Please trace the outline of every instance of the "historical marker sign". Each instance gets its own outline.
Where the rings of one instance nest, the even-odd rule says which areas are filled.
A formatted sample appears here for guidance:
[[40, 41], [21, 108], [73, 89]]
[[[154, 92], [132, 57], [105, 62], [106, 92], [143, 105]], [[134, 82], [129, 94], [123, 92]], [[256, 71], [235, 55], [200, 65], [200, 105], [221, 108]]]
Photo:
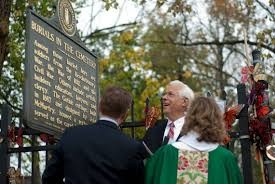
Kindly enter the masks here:
[[65, 128], [77, 125], [83, 125], [95, 122], [97, 118], [98, 88], [98, 65], [96, 57], [86, 48], [75, 34], [75, 18], [73, 10], [68, 0], [60, 0], [58, 4], [58, 9], [59, 19], [49, 21], [44, 18], [37, 15], [32, 10], [28, 10], [26, 30], [27, 37], [26, 52], [25, 75], [24, 104], [24, 117], [28, 126], [41, 131], [58, 136], [62, 133]]

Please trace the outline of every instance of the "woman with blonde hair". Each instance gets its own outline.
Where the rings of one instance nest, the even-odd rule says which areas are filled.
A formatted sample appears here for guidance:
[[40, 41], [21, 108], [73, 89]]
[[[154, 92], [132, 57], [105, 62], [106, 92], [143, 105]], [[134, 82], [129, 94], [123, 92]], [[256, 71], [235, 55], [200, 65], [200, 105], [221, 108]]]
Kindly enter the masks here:
[[213, 99], [206, 97], [197, 97], [192, 103], [187, 113], [181, 133], [183, 136], [176, 142], [162, 147], [146, 162], [146, 173], [145, 184], [184, 184], [188, 183], [197, 184], [238, 184], [243, 183], [242, 177], [235, 156], [228, 150], [220, 146], [224, 138], [226, 132], [223, 122], [223, 116], [217, 104]]

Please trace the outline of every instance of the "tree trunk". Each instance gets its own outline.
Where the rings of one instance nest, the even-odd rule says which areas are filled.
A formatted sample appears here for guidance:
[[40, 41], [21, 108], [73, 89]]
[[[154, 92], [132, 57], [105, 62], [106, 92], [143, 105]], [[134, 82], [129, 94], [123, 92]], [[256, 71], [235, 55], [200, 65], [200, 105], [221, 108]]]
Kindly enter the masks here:
[[217, 49], [218, 49], [217, 56], [218, 67], [219, 69], [217, 72], [217, 78], [221, 80], [218, 80], [219, 94], [219, 96], [221, 99], [224, 98], [223, 95], [226, 82], [223, 74], [223, 68], [224, 64], [223, 57], [223, 46], [221, 45], [222, 46], [218, 46]]
[[11, 10], [11, 0], [1, 0], [0, 3], [0, 77], [2, 73], [3, 64], [5, 59], [7, 55], [8, 40], [9, 26], [9, 18]]

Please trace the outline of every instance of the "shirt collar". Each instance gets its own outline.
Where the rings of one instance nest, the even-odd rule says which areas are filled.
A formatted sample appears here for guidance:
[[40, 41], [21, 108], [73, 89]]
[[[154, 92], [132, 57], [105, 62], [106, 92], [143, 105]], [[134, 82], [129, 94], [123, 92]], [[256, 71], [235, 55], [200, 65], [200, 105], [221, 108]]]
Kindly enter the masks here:
[[110, 121], [111, 122], [117, 125], [118, 126], [119, 126], [118, 122], [112, 118], [107, 116], [102, 115], [100, 118], [100, 120]]
[[[184, 115], [183, 117], [181, 117], [173, 122], [175, 126], [175, 128], [177, 128], [181, 127], [184, 121], [185, 117]], [[169, 118], [168, 121], [167, 126], [169, 126], [172, 122]]]

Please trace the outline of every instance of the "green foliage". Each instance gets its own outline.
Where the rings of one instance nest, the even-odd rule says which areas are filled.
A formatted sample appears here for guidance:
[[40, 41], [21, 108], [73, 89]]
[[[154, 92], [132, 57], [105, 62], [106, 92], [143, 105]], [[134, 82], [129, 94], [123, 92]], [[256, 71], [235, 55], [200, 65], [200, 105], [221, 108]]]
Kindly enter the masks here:
[[[49, 18], [55, 13], [53, 8], [56, 0], [31, 0], [27, 1], [19, 0], [14, 0], [12, 3], [10, 18], [9, 33], [8, 54], [4, 62], [3, 69], [0, 80], [0, 104], [7, 103], [18, 113], [22, 110], [23, 97], [24, 73], [25, 47], [26, 40], [25, 39], [25, 29], [26, 11], [28, 7], [32, 7], [34, 11], [43, 16]], [[37, 184], [41, 183], [41, 178], [39, 170], [39, 163], [40, 161], [38, 153], [36, 153], [34, 159], [35, 174], [34, 172], [35, 182]], [[30, 158], [25, 159], [23, 158], [23, 167], [26, 171], [29, 168]], [[24, 163], [28, 162], [25, 169], [24, 167]], [[24, 144], [26, 143], [24, 139]]]
[[[155, 7], [148, 17], [141, 18], [150, 22], [144, 26], [141, 32], [139, 25], [133, 25], [136, 29], [123, 30], [106, 32], [100, 32], [92, 35], [85, 41], [102, 56], [100, 60], [100, 90], [109, 85], [118, 85], [124, 87], [133, 94], [135, 103], [135, 120], [142, 120], [144, 115], [145, 100], [149, 96], [151, 105], [160, 106], [160, 89], [171, 80], [178, 79], [186, 83], [197, 92], [209, 90], [215, 93], [224, 87], [228, 89], [234, 89], [240, 78], [240, 69], [244, 59], [243, 44], [228, 45], [223, 42], [235, 40], [243, 40], [242, 30], [247, 29], [248, 39], [257, 42], [258, 47], [262, 44], [274, 49], [275, 43], [274, 34], [274, 15], [270, 10], [274, 10], [275, 5], [274, 0], [269, 1], [269, 6], [260, 4], [255, 0], [229, 0], [225, 5], [224, 0], [207, 1], [197, 1], [208, 10], [202, 20], [194, 21], [198, 14], [185, 0], [157, 0], [153, 2], [144, 0], [131, 0], [145, 7], [148, 2]], [[8, 101], [18, 112], [22, 107], [22, 93], [24, 78], [23, 70], [24, 70], [25, 25], [26, 7], [31, 6], [37, 13], [50, 18], [54, 13], [54, 6], [55, 0], [14, 0], [12, 4], [12, 10], [10, 18], [9, 35], [9, 53], [4, 64], [3, 72], [0, 81], [0, 102]], [[117, 0], [103, 0], [106, 9], [117, 8], [119, 4]], [[76, 8], [83, 6], [85, 0], [74, 0]], [[271, 80], [275, 65], [270, 61], [271, 69], [269, 77]], [[264, 54], [269, 58], [275, 55], [270, 51]], [[142, 135], [143, 128], [138, 128], [138, 138]], [[274, 94], [274, 80], [269, 82]], [[212, 41], [219, 41], [219, 44], [208, 44]], [[250, 49], [255, 49], [256, 45], [250, 45]], [[234, 92], [231, 98], [236, 98]]]
[[[137, 45], [138, 35], [138, 31], [126, 31], [120, 34], [119, 34], [112, 37], [112, 48], [109, 55], [99, 61], [100, 65], [100, 88], [103, 89], [107, 86], [112, 85], [117, 85], [122, 87], [130, 91], [133, 96], [134, 100], [134, 117], [129, 116], [127, 122], [132, 120], [139, 121], [144, 119], [144, 115], [145, 103], [147, 96], [150, 100], [150, 105], [160, 107], [160, 93], [159, 89], [167, 83], [167, 79], [163, 79], [156, 75], [156, 74], [153, 70], [151, 62], [146, 55], [143, 47]], [[144, 128], [136, 129], [137, 137], [142, 137], [144, 132]], [[130, 128], [125, 132], [130, 134]]]
[[171, 12], [175, 17], [178, 14], [184, 14], [185, 12], [189, 12], [189, 14], [192, 10], [191, 5], [187, 4], [187, 2], [182, 0], [176, 0], [172, 3], [171, 4], [171, 5], [168, 10], [168, 12]]
[[[178, 14], [182, 14], [185, 12], [191, 12], [191, 5], [188, 4], [186, 0], [173, 0], [175, 1], [161, 0], [152, 1], [144, 0], [132, 0], [132, 1], [137, 3], [142, 6], [146, 4], [146, 3], [150, 3], [154, 5], [158, 8], [165, 7], [167, 7], [167, 12], [171, 13], [175, 16]], [[107, 10], [111, 9], [109, 8], [113, 8], [117, 9], [119, 5], [118, 0], [102, 0], [105, 4], [106, 11]]]
[[102, 0], [105, 4], [106, 11], [107, 9], [108, 11], [111, 7], [116, 8], [118, 7], [118, 3], [117, 0]]
[[156, 19], [151, 17], [150, 20], [151, 23], [142, 38], [143, 43], [141, 44], [145, 45], [147, 57], [152, 61], [154, 71], [163, 78], [165, 78], [168, 80], [178, 80], [182, 81], [187, 84], [195, 91], [200, 91], [201, 83], [198, 79], [194, 73], [194, 58], [203, 60], [207, 55], [207, 50], [204, 49], [204, 47], [199, 48], [191, 47], [184, 47], [178, 44], [174, 44], [175, 42], [179, 43], [184, 42], [182, 35], [185, 25], [181, 20], [170, 19], [166, 17], [160, 15]]
[[25, 26], [26, 10], [28, 6], [32, 6], [35, 11], [44, 16], [48, 17], [53, 15], [53, 10], [54, 0], [46, 0], [40, 1], [36, 0], [30, 1], [24, 1], [16, 0], [12, 5], [11, 11], [9, 31], [9, 52], [5, 62], [4, 61], [4, 66], [3, 71], [1, 76], [0, 85], [1, 90], [0, 93], [1, 97], [0, 102], [2, 103], [5, 101], [9, 103], [16, 110], [22, 109], [22, 92], [24, 80], [24, 71], [25, 49]]
[[160, 98], [158, 94], [159, 89], [166, 80], [161, 81], [152, 70], [152, 64], [145, 55], [144, 48], [136, 46], [137, 44], [137, 31], [127, 31], [115, 36], [112, 38], [113, 46], [108, 57], [104, 58], [99, 61], [100, 65], [100, 88], [103, 89], [109, 85], [117, 85], [123, 87], [131, 92], [134, 98], [135, 104], [135, 117], [140, 120], [143, 116], [146, 98], [149, 97], [152, 105], [159, 105]]

